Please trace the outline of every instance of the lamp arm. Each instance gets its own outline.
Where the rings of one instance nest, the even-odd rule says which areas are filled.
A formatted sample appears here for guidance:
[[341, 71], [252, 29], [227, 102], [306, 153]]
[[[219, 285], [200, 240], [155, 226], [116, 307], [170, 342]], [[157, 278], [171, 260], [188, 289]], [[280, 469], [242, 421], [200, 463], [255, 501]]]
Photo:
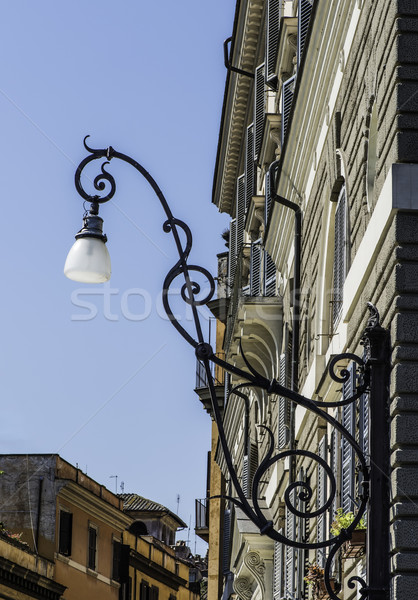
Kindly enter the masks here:
[[[192, 246], [192, 235], [188, 225], [174, 217], [163, 193], [151, 175], [134, 159], [113, 149], [92, 149], [86, 143], [87, 135], [83, 144], [90, 154], [77, 167], [75, 175], [75, 186], [80, 195], [92, 205], [92, 210], [97, 214], [99, 205], [108, 201], [114, 196], [116, 189], [115, 178], [104, 168], [114, 157], [133, 166], [148, 182], [157, 196], [167, 217], [162, 229], [173, 234], [179, 256], [178, 260], [166, 276], [163, 286], [163, 304], [170, 321], [179, 332], [195, 350], [196, 358], [204, 364], [212, 405], [213, 415], [218, 428], [220, 442], [226, 463], [237, 497], [224, 496], [241, 509], [262, 533], [274, 540], [295, 548], [316, 549], [330, 547], [330, 552], [325, 567], [324, 577], [330, 599], [339, 600], [331, 588], [330, 575], [332, 560], [338, 550], [348, 539], [366, 511], [369, 495], [370, 468], [358, 443], [345, 427], [328, 413], [328, 409], [353, 403], [370, 389], [370, 374], [374, 364], [369, 351], [364, 360], [352, 353], [344, 353], [334, 358], [330, 363], [329, 372], [332, 379], [343, 384], [351, 377], [349, 371], [344, 367], [336, 374], [337, 363], [341, 360], [355, 362], [359, 377], [352, 396], [338, 402], [325, 402], [308, 398], [291, 389], [287, 388], [274, 379], [270, 380], [257, 372], [247, 359], [240, 342], [241, 354], [247, 370], [240, 369], [215, 355], [211, 346], [205, 342], [197, 308], [208, 303], [214, 295], [215, 285], [212, 275], [205, 268], [195, 265], [188, 265], [188, 259]], [[324, 514], [331, 506], [336, 496], [336, 478], [331, 468], [322, 457], [309, 451], [297, 448], [285, 449], [274, 454], [276, 445], [271, 429], [263, 425], [258, 426], [267, 431], [269, 442], [267, 452], [255, 472], [251, 492], [251, 498], [247, 498], [241, 486], [227, 441], [211, 368], [212, 363], [235, 375], [241, 380], [235, 391], [243, 387], [255, 387], [277, 396], [281, 402], [286, 398], [318, 416], [338, 431], [352, 448], [362, 472], [362, 490], [359, 507], [352, 523], [337, 536], [315, 542], [300, 541], [288, 538], [276, 529], [272, 521], [267, 520], [259, 504], [259, 489], [263, 475], [280, 460], [290, 457], [308, 458], [322, 468], [330, 483], [330, 493], [322, 505], [312, 509], [313, 491], [308, 480], [293, 481], [284, 492], [284, 500], [287, 508], [294, 516], [306, 519], [312, 519]], [[181, 291], [182, 299], [190, 305], [196, 330], [196, 340], [180, 324], [171, 309], [168, 297], [171, 283], [181, 274], [185, 281]], [[106, 158], [101, 167], [101, 173], [93, 179], [94, 188], [102, 194], [92, 195], [87, 193], [81, 183], [82, 172], [91, 161]], [[363, 338], [366, 349], [370, 346], [370, 338], [375, 328], [380, 327], [377, 310], [369, 304], [370, 316]], [[202, 291], [200, 285], [191, 278], [191, 272], [203, 274], [209, 280], [210, 290], [203, 299], [196, 296]], [[362, 586], [360, 591], [365, 598], [368, 593], [367, 586], [361, 578], [352, 578], [351, 585], [357, 582]], [[185, 243], [180, 236], [180, 230], [185, 237]]]

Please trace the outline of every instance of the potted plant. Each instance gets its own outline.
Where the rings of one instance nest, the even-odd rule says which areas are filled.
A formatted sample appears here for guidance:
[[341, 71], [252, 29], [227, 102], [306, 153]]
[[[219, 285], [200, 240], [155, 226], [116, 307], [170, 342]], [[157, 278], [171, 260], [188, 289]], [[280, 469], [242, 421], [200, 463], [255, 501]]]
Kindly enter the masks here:
[[[364, 554], [366, 541], [366, 524], [363, 516], [362, 517], [351, 535], [351, 539], [347, 540], [343, 547], [343, 558], [351, 558], [363, 555]], [[338, 508], [335, 518], [331, 526], [331, 534], [335, 536], [339, 535], [342, 529], [346, 529], [354, 522], [354, 514], [351, 512], [344, 512], [342, 508]]]
[[[315, 563], [311, 563], [308, 568], [307, 574], [304, 579], [308, 586], [312, 588], [313, 593], [313, 597], [317, 600], [324, 600], [329, 597], [326, 587], [324, 577], [324, 569]], [[336, 583], [334, 578], [330, 578], [330, 582], [331, 587], [335, 592], [336, 588]]]

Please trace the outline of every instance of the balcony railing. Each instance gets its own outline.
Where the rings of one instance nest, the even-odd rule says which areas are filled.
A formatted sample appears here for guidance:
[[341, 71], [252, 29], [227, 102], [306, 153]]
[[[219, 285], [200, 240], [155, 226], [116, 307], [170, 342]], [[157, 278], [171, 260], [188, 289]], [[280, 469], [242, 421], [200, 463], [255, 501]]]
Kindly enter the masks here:
[[196, 523], [196, 530], [208, 529], [209, 525], [209, 503], [206, 497], [205, 499], [195, 499]]
[[[196, 390], [208, 388], [209, 387], [208, 382], [207, 375], [204, 364], [198, 360], [196, 362], [196, 384], [195, 388]], [[214, 363], [211, 362], [210, 365], [211, 374], [214, 380], [215, 386], [224, 386], [224, 381], [225, 375], [223, 369]], [[224, 360], [226, 355], [222, 352], [223, 353], [217, 353], [216, 356]]]

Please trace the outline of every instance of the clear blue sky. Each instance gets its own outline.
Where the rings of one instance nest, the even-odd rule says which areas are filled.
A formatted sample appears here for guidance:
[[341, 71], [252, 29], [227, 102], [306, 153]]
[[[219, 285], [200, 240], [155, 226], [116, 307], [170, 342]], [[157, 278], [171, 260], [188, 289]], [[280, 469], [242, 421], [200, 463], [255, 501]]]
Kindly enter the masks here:
[[[212, 181], [226, 72], [223, 63], [222, 41], [231, 34], [235, 0], [99, 1], [16, 0], [3, 5], [0, 23], [1, 66], [0, 73], [0, 168], [2, 219], [1, 245], [0, 392], [2, 410], [0, 444], [1, 453], [57, 453], [114, 491], [116, 474], [127, 492], [136, 492], [176, 510], [176, 498], [180, 494], [180, 516], [194, 528], [194, 499], [205, 496], [206, 454], [210, 444], [210, 421], [194, 392], [195, 362], [193, 351], [163, 317], [157, 299], [164, 277], [176, 259], [173, 240], [161, 230], [164, 216], [157, 200], [143, 179], [126, 165], [110, 165], [119, 185], [116, 198], [102, 209], [113, 268], [111, 283], [94, 288], [68, 281], [62, 273], [65, 257], [81, 224], [83, 208], [73, 182], [75, 168], [86, 155], [81, 140], [89, 133], [91, 147], [112, 147], [137, 159], [149, 170], [164, 191], [175, 215], [189, 224], [195, 237], [191, 261], [216, 272], [216, 253], [225, 250], [220, 234], [228, 222], [211, 203]], [[204, 545], [198, 542], [197, 551], [204, 552]]]

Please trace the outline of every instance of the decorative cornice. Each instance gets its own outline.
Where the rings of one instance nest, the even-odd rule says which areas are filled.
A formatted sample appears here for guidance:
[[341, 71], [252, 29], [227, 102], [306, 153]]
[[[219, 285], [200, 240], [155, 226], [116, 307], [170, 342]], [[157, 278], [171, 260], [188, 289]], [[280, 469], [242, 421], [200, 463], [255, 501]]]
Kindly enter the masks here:
[[70, 481], [59, 491], [58, 498], [85, 511], [90, 515], [97, 515], [97, 518], [111, 527], [123, 530], [131, 525], [132, 519], [122, 511], [111, 505], [88, 490]]
[[161, 566], [151, 560], [146, 558], [135, 550], [131, 549], [130, 554], [130, 565], [141, 572], [141, 573], [149, 575], [149, 577], [154, 579], [162, 583], [172, 589], [178, 591], [180, 587], [186, 587], [187, 581], [181, 577]]
[[[249, 95], [252, 85], [252, 80], [244, 76], [235, 74], [227, 78], [222, 118], [219, 138], [217, 162], [215, 167], [214, 190], [213, 202], [217, 205], [220, 211], [231, 213], [233, 205], [234, 191], [242, 149], [245, 138], [245, 129]], [[264, 6], [263, 0], [249, 0], [242, 3], [234, 37], [235, 40], [232, 59], [233, 64], [246, 71], [254, 72], [256, 65], [257, 51]]]
[[21, 566], [0, 556], [0, 586], [10, 588], [16, 590], [22, 594], [41, 599], [50, 600], [60, 600], [65, 591], [66, 587], [58, 583]]

